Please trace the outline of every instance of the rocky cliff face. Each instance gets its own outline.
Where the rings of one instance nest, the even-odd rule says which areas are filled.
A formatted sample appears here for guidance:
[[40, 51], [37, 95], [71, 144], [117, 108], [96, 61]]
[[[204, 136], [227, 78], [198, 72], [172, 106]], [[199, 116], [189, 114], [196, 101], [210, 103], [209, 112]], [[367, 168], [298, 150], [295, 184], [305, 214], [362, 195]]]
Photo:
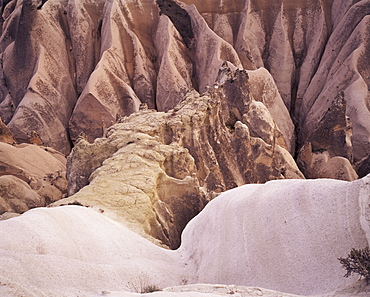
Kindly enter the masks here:
[[[368, 95], [369, 76], [368, 23], [369, 3], [365, 1], [294, 1], [231, 1], [226, 4], [221, 1], [175, 1], [170, 0], [152, 1], [83, 1], [52, 0], [46, 1], [14, 0], [3, 2], [2, 10], [3, 26], [0, 42], [1, 58], [1, 101], [0, 115], [12, 131], [17, 141], [26, 142], [31, 131], [36, 131], [45, 144], [67, 154], [80, 133], [85, 133], [89, 142], [103, 135], [106, 128], [121, 118], [139, 110], [140, 103], [145, 103], [150, 110], [167, 111], [174, 108], [188, 90], [195, 89], [201, 94], [216, 82], [220, 67], [225, 61], [238, 69], [254, 70], [263, 67], [273, 76], [271, 82], [276, 87], [288, 112], [271, 115], [277, 124], [282, 117], [291, 118], [295, 128], [287, 140], [290, 152], [297, 160], [300, 168], [307, 177], [335, 176], [350, 180], [356, 175], [351, 166], [361, 177], [367, 173], [370, 129]], [[329, 118], [339, 95], [342, 99], [342, 110], [338, 119], [343, 136], [339, 139], [336, 125]], [[268, 105], [266, 93], [259, 93], [254, 99]], [[317, 171], [316, 159], [325, 159]], [[337, 157], [346, 158], [338, 162], [329, 160]], [[325, 129], [324, 135], [316, 132]]]

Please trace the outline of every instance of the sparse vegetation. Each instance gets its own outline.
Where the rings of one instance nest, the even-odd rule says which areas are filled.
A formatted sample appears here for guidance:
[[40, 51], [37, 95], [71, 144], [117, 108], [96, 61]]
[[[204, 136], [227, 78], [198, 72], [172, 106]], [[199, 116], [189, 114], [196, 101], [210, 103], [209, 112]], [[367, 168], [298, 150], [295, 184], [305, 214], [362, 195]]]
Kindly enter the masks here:
[[148, 276], [144, 275], [142, 275], [138, 277], [138, 281], [134, 283], [134, 282], [129, 283], [128, 290], [135, 293], [142, 293], [140, 294], [146, 293], [150, 293], [158, 291], [161, 291], [161, 288], [158, 286], [150, 282]]
[[370, 279], [370, 249], [367, 247], [363, 249], [357, 249], [353, 248], [350, 252], [346, 258], [338, 258], [338, 259], [343, 266], [347, 271], [347, 272], [344, 276], [344, 277], [348, 277], [355, 273], [367, 279]]
[[148, 284], [150, 285], [147, 285], [141, 288], [141, 292], [139, 293], [149, 293], [157, 291], [161, 291], [161, 287], [160, 289], [157, 285], [152, 284]]

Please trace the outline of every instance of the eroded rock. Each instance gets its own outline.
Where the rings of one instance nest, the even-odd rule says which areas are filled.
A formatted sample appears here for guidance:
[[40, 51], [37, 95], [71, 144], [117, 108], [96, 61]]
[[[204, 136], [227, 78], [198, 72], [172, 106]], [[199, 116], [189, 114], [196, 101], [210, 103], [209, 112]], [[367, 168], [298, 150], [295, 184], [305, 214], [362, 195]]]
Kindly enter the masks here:
[[9, 129], [3, 122], [1, 118], [0, 119], [0, 142], [2, 142], [10, 144], [14, 144], [16, 143], [13, 136], [12, 132]]
[[138, 111], [141, 103], [159, 111], [167, 111], [175, 107], [186, 93], [193, 88], [202, 94], [217, 81], [220, 67], [225, 64], [231, 69], [239, 68], [250, 71], [250, 88], [254, 100], [264, 103], [284, 137], [288, 151], [295, 157], [307, 142], [320, 147], [334, 141], [335, 137], [308, 139], [317, 129], [317, 124], [329, 115], [326, 110], [335, 107], [338, 92], [343, 92], [347, 106], [345, 113], [351, 120], [353, 129], [351, 141], [353, 159], [334, 149], [336, 145], [332, 142], [330, 156], [346, 157], [362, 177], [368, 172], [369, 130], [369, 81], [368, 26], [369, 4], [365, 1], [344, 4], [340, 1], [276, 1], [272, 3], [260, 0], [223, 2], [219, 0], [204, 1], [192, 0], [174, 1], [170, 0], [146, 1], [72, 1], [60, 0], [44, 1], [5, 1], [2, 6], [3, 27], [0, 42], [1, 59], [0, 80], [0, 114], [18, 142], [28, 142], [32, 130], [39, 134], [40, 142], [67, 154], [82, 131], [88, 141], [104, 136], [107, 128], [123, 117]]
[[[115, 219], [124, 222], [139, 233], [159, 240], [172, 248], [178, 247], [182, 230], [188, 221], [202, 209], [206, 203], [225, 190], [247, 183], [262, 183], [272, 179], [295, 178], [304, 178], [287, 149], [285, 138], [275, 123], [270, 113], [261, 101], [255, 101], [250, 94], [249, 89], [248, 73], [243, 70], [230, 71], [230, 75], [226, 77], [223, 84], [217, 83], [202, 95], [194, 90], [189, 92], [177, 106], [166, 113], [145, 109], [122, 119], [107, 130], [106, 138], [97, 139], [91, 144], [82, 139], [76, 145], [68, 159], [68, 176], [70, 193], [77, 193], [70, 197], [57, 202], [56, 205], [67, 204], [76, 201], [82, 205], [97, 207]], [[259, 120], [269, 124], [265, 127], [260, 125]]]
[[[36, 131], [40, 136], [44, 144], [65, 153], [69, 152], [71, 147], [67, 129], [68, 120], [77, 99], [73, 79], [73, 63], [69, 50], [70, 46], [68, 33], [66, 31], [66, 16], [64, 12], [63, 3], [56, 1], [47, 2], [40, 10], [36, 9], [37, 2], [28, 0], [17, 4], [12, 12], [4, 22], [10, 26], [6, 26], [2, 41], [3, 51], [3, 71], [5, 83], [10, 98], [6, 99], [13, 113], [10, 121], [6, 123], [13, 133], [18, 142], [28, 142], [31, 131]], [[12, 26], [16, 21], [18, 25]], [[8, 36], [10, 40], [4, 37]]]
[[14, 176], [10, 175], [2, 175], [0, 178], [0, 213], [2, 214], [8, 212], [22, 213], [32, 208], [38, 207], [45, 206], [45, 200], [24, 181]]
[[64, 155], [50, 148], [27, 144], [11, 145], [0, 142], [0, 186], [2, 190], [1, 194], [0, 213], [9, 212], [23, 213], [31, 208], [45, 206], [49, 204], [65, 197], [67, 192], [67, 182], [65, 174], [66, 168], [66, 161]]
[[[179, 296], [189, 297], [246, 296], [270, 296], [362, 297], [369, 296], [370, 288], [368, 280], [356, 276], [344, 277], [345, 272], [337, 257], [344, 257], [353, 247], [362, 249], [368, 246], [369, 230], [368, 220], [370, 176], [360, 180], [349, 182], [334, 180], [289, 180], [271, 181], [265, 184], [246, 185], [223, 193], [208, 204], [184, 229], [182, 246], [176, 251], [160, 248], [137, 234], [125, 226], [106, 217], [97, 210], [76, 205], [59, 207], [32, 209], [19, 217], [0, 222], [0, 257], [2, 265], [0, 272], [0, 292], [10, 296], [32, 295], [75, 296], [114, 296], [131, 297], [138, 296], [141, 290], [158, 287], [163, 290], [148, 295], [168, 297]], [[143, 136], [138, 143], [152, 142], [153, 138]], [[150, 152], [152, 161], [163, 156]], [[46, 274], [53, 282], [44, 280]]]
[[310, 135], [305, 137], [306, 141], [299, 153], [297, 158], [297, 162], [303, 172], [310, 178], [321, 178], [319, 177], [335, 178], [343, 180], [353, 180], [359, 177], [353, 167], [352, 142], [352, 128], [350, 119], [346, 115], [346, 103], [344, 99], [344, 93], [339, 93], [333, 105], [329, 108]]
[[[72, 203], [76, 201], [82, 205], [96, 207], [116, 220], [123, 222], [137, 232], [145, 237], [149, 236], [172, 248], [177, 248], [180, 243], [180, 236], [182, 230], [190, 219], [200, 212], [206, 203], [205, 195], [200, 188], [196, 173], [194, 161], [187, 150], [174, 143], [169, 145], [161, 143], [157, 138], [141, 132], [120, 129], [113, 132], [107, 140], [107, 144], [103, 146], [97, 141], [89, 145], [89, 150], [83, 150], [84, 143], [78, 142], [75, 149], [80, 153], [73, 154], [72, 165], [76, 163], [82, 167], [87, 167], [96, 160], [100, 160], [99, 151], [116, 143], [116, 151], [102, 163], [100, 167], [94, 171], [90, 178], [90, 184], [69, 198], [59, 201], [57, 205]], [[81, 155], [87, 157], [79, 159]]]

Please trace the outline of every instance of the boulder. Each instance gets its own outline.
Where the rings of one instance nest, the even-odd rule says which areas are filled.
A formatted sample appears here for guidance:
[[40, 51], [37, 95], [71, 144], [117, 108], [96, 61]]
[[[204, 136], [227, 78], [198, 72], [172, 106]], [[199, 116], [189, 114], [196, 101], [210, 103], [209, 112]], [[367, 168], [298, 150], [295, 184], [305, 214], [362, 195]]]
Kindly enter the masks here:
[[336, 100], [331, 107], [330, 106], [322, 119], [318, 122], [314, 130], [306, 138], [305, 143], [300, 150], [297, 158], [297, 162], [301, 169], [305, 173], [308, 178], [321, 178], [319, 177], [335, 178], [343, 180], [353, 180], [359, 178], [352, 164], [353, 163], [352, 128], [351, 121], [346, 115], [346, 103], [344, 99], [344, 93], [339, 93]]
[[358, 178], [358, 176], [352, 165], [348, 159], [340, 156], [331, 157], [328, 151], [313, 151], [311, 143], [307, 143], [304, 147], [301, 148], [299, 156], [299, 165], [301, 166], [301, 170], [305, 172], [307, 178], [330, 178], [342, 180], [352, 181]]
[[42, 197], [35, 191], [24, 181], [12, 175], [2, 175], [0, 178], [0, 213], [2, 214], [6, 212], [22, 213], [32, 208], [44, 206], [46, 205], [45, 201], [45, 197]]

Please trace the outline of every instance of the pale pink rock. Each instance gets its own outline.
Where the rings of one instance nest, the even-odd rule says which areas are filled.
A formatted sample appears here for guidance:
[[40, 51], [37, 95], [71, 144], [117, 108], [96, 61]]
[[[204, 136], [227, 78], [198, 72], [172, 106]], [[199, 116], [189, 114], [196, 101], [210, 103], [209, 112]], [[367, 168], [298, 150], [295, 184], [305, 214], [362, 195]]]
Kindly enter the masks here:
[[26, 211], [31, 208], [45, 206], [66, 196], [67, 190], [67, 182], [65, 174], [66, 168], [66, 160], [65, 156], [51, 148], [37, 146], [28, 144], [12, 145], [6, 143], [0, 142], [0, 177], [4, 176], [0, 182], [3, 193], [1, 194], [0, 213], [9, 212], [16, 212], [21, 213]]
[[[317, 122], [321, 121], [327, 109], [332, 107], [338, 93], [343, 91], [347, 106], [346, 114], [352, 122], [353, 131], [352, 135], [353, 157], [347, 160], [364, 175], [364, 168], [368, 168], [367, 154], [370, 140], [369, 112], [368, 43], [367, 29], [369, 10], [368, 1], [342, 3], [342, 1], [259, 1], [186, 0], [174, 2], [168, 0], [152, 1], [83, 1], [70, 1], [64, 7], [60, 2], [48, 1], [39, 9], [29, 1], [12, 1], [3, 8], [3, 28], [0, 40], [0, 47], [3, 67], [0, 72], [0, 115], [9, 126], [18, 141], [27, 142], [30, 131], [36, 131], [43, 143], [67, 154], [80, 133], [85, 133], [89, 141], [105, 135], [106, 129], [121, 118], [137, 111], [141, 104], [160, 111], [168, 111], [181, 101], [187, 90], [195, 89], [203, 94], [216, 81], [220, 67], [226, 62], [229, 68], [251, 70], [266, 69], [270, 76], [265, 75], [264, 91], [259, 97], [269, 110], [285, 139], [289, 152], [295, 156], [313, 132]], [[251, 86], [252, 92], [260, 87]], [[269, 102], [272, 96], [274, 108]], [[284, 112], [280, 102], [286, 106]]]

